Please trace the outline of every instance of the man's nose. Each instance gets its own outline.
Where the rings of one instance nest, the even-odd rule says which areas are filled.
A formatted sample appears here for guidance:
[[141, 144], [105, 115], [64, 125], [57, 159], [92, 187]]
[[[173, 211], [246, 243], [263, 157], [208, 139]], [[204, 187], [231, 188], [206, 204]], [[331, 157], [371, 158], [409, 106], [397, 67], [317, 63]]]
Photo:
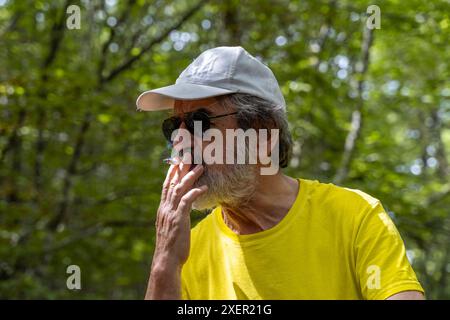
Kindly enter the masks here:
[[[192, 145], [192, 135], [188, 130], [184, 122], [185, 121], [183, 121], [178, 129], [184, 129], [182, 130], [178, 130], [176, 131], [176, 135], [174, 139], [173, 148], [178, 151], [181, 147], [181, 145], [185, 147], [187, 146], [188, 142], [186, 141], [182, 141], [183, 139], [183, 137], [187, 137], [187, 132], [188, 134], [191, 139], [189, 147], [190, 146]], [[183, 133], [183, 134], [181, 133], [182, 131]]]

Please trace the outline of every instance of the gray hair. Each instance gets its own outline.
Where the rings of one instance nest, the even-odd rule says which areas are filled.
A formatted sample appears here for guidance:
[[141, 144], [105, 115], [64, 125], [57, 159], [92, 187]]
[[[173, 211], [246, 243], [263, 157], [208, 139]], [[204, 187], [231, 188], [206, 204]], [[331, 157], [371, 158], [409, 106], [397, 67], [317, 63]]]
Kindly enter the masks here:
[[276, 105], [272, 102], [266, 100], [253, 95], [240, 93], [236, 93], [225, 96], [218, 101], [225, 107], [229, 107], [228, 103], [232, 105], [236, 108], [237, 113], [236, 117], [238, 122], [239, 127], [245, 130], [252, 128], [255, 129], [279, 129], [279, 166], [283, 168], [287, 167], [292, 153], [292, 138], [289, 129], [286, 113], [284, 107]]

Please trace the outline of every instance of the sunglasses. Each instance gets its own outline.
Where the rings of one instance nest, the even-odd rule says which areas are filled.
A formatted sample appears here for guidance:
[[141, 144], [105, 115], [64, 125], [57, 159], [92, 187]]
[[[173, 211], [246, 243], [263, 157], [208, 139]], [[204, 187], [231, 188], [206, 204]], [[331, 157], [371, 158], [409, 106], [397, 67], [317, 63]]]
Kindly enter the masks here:
[[206, 131], [211, 128], [211, 119], [215, 119], [220, 118], [227, 116], [236, 114], [238, 112], [234, 112], [215, 116], [210, 116], [207, 111], [203, 109], [199, 109], [199, 110], [184, 114], [184, 117], [179, 117], [177, 116], [171, 117], [163, 121], [162, 128], [163, 133], [168, 142], [172, 144], [172, 133], [180, 127], [183, 122], [184, 122], [188, 131], [194, 136], [194, 123], [197, 121], [201, 122], [202, 128], [202, 134]]

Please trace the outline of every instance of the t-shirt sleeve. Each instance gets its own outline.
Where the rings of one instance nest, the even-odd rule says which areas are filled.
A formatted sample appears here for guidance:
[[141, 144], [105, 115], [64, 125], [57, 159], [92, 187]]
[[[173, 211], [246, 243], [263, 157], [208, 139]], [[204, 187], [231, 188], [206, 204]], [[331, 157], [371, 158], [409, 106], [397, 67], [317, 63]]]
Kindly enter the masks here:
[[397, 229], [379, 201], [371, 205], [367, 209], [359, 222], [356, 233], [354, 246], [356, 262], [356, 271], [362, 294], [364, 299], [382, 300], [402, 291], [417, 291], [424, 292], [407, 258], [404, 243]]

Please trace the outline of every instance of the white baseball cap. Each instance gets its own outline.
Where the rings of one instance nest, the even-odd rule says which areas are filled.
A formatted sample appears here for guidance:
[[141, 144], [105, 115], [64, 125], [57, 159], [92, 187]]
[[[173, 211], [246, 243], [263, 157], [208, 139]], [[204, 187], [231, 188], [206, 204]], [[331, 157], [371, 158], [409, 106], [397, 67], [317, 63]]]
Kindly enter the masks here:
[[153, 111], [173, 108], [175, 100], [194, 100], [235, 93], [244, 93], [256, 96], [272, 102], [278, 106], [285, 108], [285, 101], [273, 72], [265, 65], [241, 47], [217, 47], [205, 51], [190, 64], [180, 75], [174, 85], [164, 87], [144, 92], [138, 98], [136, 102], [138, 110]]

